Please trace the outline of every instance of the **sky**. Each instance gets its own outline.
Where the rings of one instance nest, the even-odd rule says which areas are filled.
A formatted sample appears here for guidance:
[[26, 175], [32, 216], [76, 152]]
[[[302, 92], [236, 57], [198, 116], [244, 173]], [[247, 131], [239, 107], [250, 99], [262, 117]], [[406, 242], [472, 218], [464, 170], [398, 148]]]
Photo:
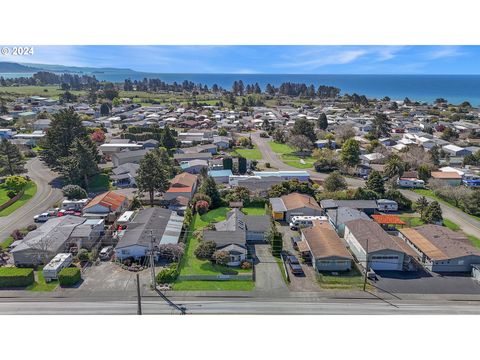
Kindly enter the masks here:
[[298, 46], [199, 46], [35, 46], [33, 56], [24, 56], [0, 55], [0, 61], [78, 66], [126, 68], [142, 72], [165, 73], [224, 73], [313, 74], [480, 74], [480, 46]]

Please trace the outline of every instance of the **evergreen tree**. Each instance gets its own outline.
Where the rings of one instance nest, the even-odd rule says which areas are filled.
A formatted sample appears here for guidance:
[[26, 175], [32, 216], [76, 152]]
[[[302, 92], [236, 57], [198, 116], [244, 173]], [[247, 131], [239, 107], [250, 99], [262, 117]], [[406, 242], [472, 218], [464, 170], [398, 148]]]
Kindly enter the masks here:
[[63, 109], [52, 116], [53, 118], [50, 127], [41, 142], [41, 145], [43, 149], [40, 154], [43, 161], [50, 167], [56, 170], [59, 170], [59, 160], [69, 156], [71, 147], [75, 139], [87, 139], [88, 137], [85, 127], [82, 124], [81, 119], [72, 107], [67, 109]]
[[1, 175], [14, 175], [26, 172], [26, 170], [24, 167], [25, 161], [20, 151], [16, 145], [11, 143], [6, 139], [4, 137], [0, 143], [0, 171]]
[[161, 140], [162, 146], [166, 148], [167, 150], [171, 150], [177, 146], [177, 141], [174, 135], [170, 129], [168, 125], [166, 125], [164, 129], [163, 134]]
[[246, 158], [242, 157], [239, 157], [238, 160], [238, 172], [241, 174], [245, 174], [247, 170], [247, 162]]
[[431, 172], [429, 166], [425, 164], [423, 164], [419, 166], [418, 171], [418, 178], [426, 182], [430, 177], [431, 176]]
[[429, 204], [429, 203], [425, 196], [422, 196], [415, 201], [414, 205], [414, 209], [418, 212], [420, 213], [420, 217], [423, 221], [425, 211], [427, 208]]
[[110, 113], [110, 105], [107, 103], [102, 103], [100, 107], [100, 114], [103, 116], [108, 116]]
[[437, 201], [434, 201], [429, 204], [424, 213], [424, 216], [423, 220], [428, 223], [437, 223], [442, 221], [443, 220], [442, 211], [440, 205]]
[[366, 189], [373, 191], [379, 194], [383, 194], [385, 191], [384, 185], [384, 181], [381, 174], [377, 171], [373, 170], [370, 174], [366, 182]]
[[329, 192], [333, 192], [347, 189], [347, 184], [345, 179], [338, 171], [334, 171], [326, 178], [323, 184], [323, 188], [327, 191]]
[[306, 119], [299, 119], [297, 120], [296, 120], [293, 127], [291, 131], [291, 135], [303, 135], [310, 139], [313, 142], [317, 141], [313, 123]]
[[328, 127], [328, 123], [326, 114], [325, 113], [321, 113], [317, 121], [317, 127], [320, 129], [325, 131]]
[[221, 204], [221, 198], [216, 184], [213, 178], [214, 177], [208, 176], [205, 180], [201, 186], [200, 191], [200, 193], [202, 193], [210, 197], [211, 201], [210, 207], [213, 209], [219, 207]]
[[164, 165], [159, 161], [159, 157], [153, 151], [149, 151], [140, 162], [140, 166], [137, 173], [136, 184], [141, 192], [148, 192], [150, 200], [150, 205], [153, 206], [155, 192], [164, 192], [169, 188], [168, 171]]
[[341, 155], [341, 159], [344, 165], [348, 166], [349, 167], [353, 167], [359, 164], [360, 162], [360, 149], [359, 144], [356, 140], [352, 139], [347, 139], [342, 146]]

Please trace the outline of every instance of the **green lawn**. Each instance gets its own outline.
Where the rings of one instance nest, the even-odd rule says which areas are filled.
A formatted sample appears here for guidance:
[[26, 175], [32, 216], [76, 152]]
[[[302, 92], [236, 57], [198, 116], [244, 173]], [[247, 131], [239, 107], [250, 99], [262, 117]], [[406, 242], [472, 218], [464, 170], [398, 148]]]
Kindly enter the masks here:
[[27, 287], [26, 290], [33, 291], [52, 291], [59, 285], [58, 281], [50, 281], [48, 284], [45, 280], [43, 276], [42, 268], [39, 268], [38, 271], [35, 271], [35, 276], [36, 280], [35, 283]]
[[282, 260], [278, 257], [274, 257], [275, 260], [282, 275], [282, 277], [285, 283], [288, 284], [289, 282], [289, 280], [287, 278], [287, 274], [286, 274], [284, 266]]
[[[424, 225], [424, 222], [419, 218], [421, 217], [413, 216], [400, 216], [401, 219], [407, 223], [407, 225], [405, 226], [414, 227]], [[449, 219], [443, 219], [443, 226], [444, 226], [454, 231], [458, 231], [460, 230], [460, 226]]]
[[276, 141], [269, 141], [268, 143], [270, 147], [272, 150], [273, 151], [278, 154], [288, 154], [294, 152], [294, 149], [288, 145], [275, 142]]
[[187, 239], [187, 246], [183, 257], [180, 264], [180, 275], [215, 275], [226, 274], [249, 273], [253, 270], [247, 269], [247, 270], [216, 265], [210, 261], [204, 260], [200, 260], [195, 257], [194, 252], [199, 243], [198, 239], [193, 236], [194, 231], [202, 229], [210, 223], [224, 220], [229, 209], [225, 207], [222, 207], [208, 212], [208, 213], [201, 216], [196, 214], [190, 226], [189, 233]]
[[472, 244], [474, 246], [478, 248], [480, 248], [480, 239], [472, 235], [467, 235], [468, 238]]
[[[59, 95], [64, 93], [65, 91], [58, 86], [54, 85], [50, 85], [46, 86], [20, 86], [0, 87], [0, 94], [11, 94], [14, 96], [37, 96], [50, 97], [58, 99]], [[70, 92], [76, 95], [84, 95], [86, 91], [78, 91], [70, 90]]]
[[260, 160], [262, 159], [262, 155], [260, 151], [259, 151], [257, 147], [252, 148], [254, 149], [249, 149], [239, 148], [235, 149], [235, 152], [239, 155], [247, 159], [252, 160]]
[[24, 205], [32, 198], [33, 198], [36, 193], [37, 189], [37, 185], [32, 181], [30, 181], [27, 185], [24, 192], [23, 196], [18, 200], [14, 203], [8, 207], [0, 211], [0, 217], [7, 216], [9, 215], [19, 208]]
[[92, 178], [90, 180], [89, 186], [89, 190], [93, 192], [108, 191], [111, 187], [110, 180], [108, 175], [103, 173], [101, 173], [96, 175]]
[[242, 212], [246, 214], [247, 215], [264, 215], [266, 214], [265, 209], [265, 207], [244, 207], [246, 208], [242, 208]]
[[172, 285], [173, 290], [180, 291], [251, 291], [255, 288], [255, 284], [253, 280], [239, 280], [237, 281], [178, 281]]
[[349, 290], [356, 289], [363, 289], [364, 280], [364, 276], [354, 267], [353, 269], [347, 272], [339, 272], [339, 275], [332, 275], [331, 272], [327, 272], [318, 274], [317, 279], [319, 283], [320, 287], [327, 289]]
[[[283, 144], [272, 141], [267, 142], [274, 153], [280, 154], [283, 162], [288, 165], [294, 167], [301, 169], [307, 169], [312, 168], [315, 161], [317, 161], [313, 157], [309, 156], [303, 156], [301, 157], [295, 154], [295, 150], [287, 144]], [[302, 158], [305, 163], [303, 165], [300, 161]]]
[[448, 219], [444, 219], [443, 221], [443, 225], [450, 229], [454, 231], [459, 231], [461, 227], [452, 221]]
[[7, 249], [14, 241], [14, 239], [10, 234], [5, 240], [0, 243], [0, 248]]

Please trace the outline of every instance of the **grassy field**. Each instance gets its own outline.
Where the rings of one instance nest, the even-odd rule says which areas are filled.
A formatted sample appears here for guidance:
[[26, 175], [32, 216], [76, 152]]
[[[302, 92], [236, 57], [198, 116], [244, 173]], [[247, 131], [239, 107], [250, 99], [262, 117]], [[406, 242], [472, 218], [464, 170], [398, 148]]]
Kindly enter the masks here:
[[197, 213], [195, 216], [190, 227], [187, 242], [185, 253], [180, 264], [180, 275], [215, 275], [226, 274], [249, 273], [252, 271], [238, 268], [232, 268], [224, 266], [220, 266], [206, 260], [200, 260], [195, 257], [194, 252], [200, 241], [192, 235], [194, 231], [203, 229], [209, 224], [213, 222], [217, 222], [225, 219], [226, 214], [229, 209], [225, 207], [221, 207], [201, 216]]
[[[49, 85], [47, 86], [27, 86], [5, 87], [0, 87], [0, 95], [23, 96], [40, 96], [53, 98], [58, 99], [60, 94], [65, 93], [59, 86], [53, 85]], [[75, 91], [71, 90], [70, 92], [76, 95], [85, 95], [85, 91]]]
[[59, 282], [54, 280], [55, 281], [50, 281], [48, 284], [43, 277], [43, 273], [41, 268], [39, 268], [38, 271], [35, 271], [35, 276], [36, 280], [35, 283], [27, 287], [26, 290], [39, 292], [40, 291], [53, 291], [59, 284]]
[[[280, 155], [283, 162], [288, 165], [294, 167], [301, 169], [307, 169], [312, 168], [315, 161], [317, 161], [313, 157], [309, 156], [299, 156], [295, 154], [295, 150], [287, 144], [283, 144], [272, 141], [269, 141], [268, 143], [271, 149], [276, 153]], [[301, 163], [300, 160], [304, 160], [304, 163]]]
[[351, 271], [347, 272], [340, 272], [339, 275], [331, 275], [331, 272], [326, 273], [322, 273], [318, 274], [317, 279], [319, 283], [320, 287], [325, 289], [348, 290], [363, 289], [364, 278], [362, 274], [354, 267]]
[[248, 280], [239, 280], [237, 281], [178, 281], [172, 285], [173, 290], [180, 291], [252, 291], [255, 287], [254, 281]]
[[10, 234], [5, 240], [0, 243], [0, 248], [7, 249], [14, 241], [14, 239]]
[[265, 209], [265, 207], [245, 207], [247, 208], [242, 208], [242, 212], [246, 214], [247, 215], [264, 215], [266, 214]]
[[234, 152], [243, 157], [250, 160], [260, 160], [262, 159], [262, 155], [260, 151], [259, 151], [257, 147], [252, 148], [254, 149], [250, 149], [236, 148]]
[[480, 239], [472, 235], [467, 235], [468, 238], [472, 244], [474, 246], [478, 248], [480, 248]]
[[[407, 223], [406, 227], [407, 226], [412, 227], [423, 225], [426, 224], [417, 216], [407, 216], [403, 215], [405, 216], [400, 216], [401, 219]], [[449, 219], [443, 219], [443, 226], [444, 226], [454, 231], [458, 231], [460, 230], [460, 226]]]
[[22, 197], [14, 203], [1, 211], [0, 212], [0, 217], [7, 216], [9, 215], [19, 208], [24, 205], [32, 198], [33, 198], [36, 193], [37, 189], [37, 185], [32, 181], [30, 181], [27, 185], [25, 189], [25, 191]]

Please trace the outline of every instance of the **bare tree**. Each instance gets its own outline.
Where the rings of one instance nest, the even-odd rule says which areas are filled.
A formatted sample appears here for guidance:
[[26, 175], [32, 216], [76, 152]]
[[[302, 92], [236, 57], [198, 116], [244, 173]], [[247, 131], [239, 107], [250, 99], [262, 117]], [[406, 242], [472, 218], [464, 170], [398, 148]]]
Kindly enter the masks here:
[[342, 143], [349, 139], [349, 138], [353, 138], [355, 135], [355, 131], [352, 127], [351, 125], [343, 124], [341, 124], [335, 128], [335, 135], [337, 143]]

